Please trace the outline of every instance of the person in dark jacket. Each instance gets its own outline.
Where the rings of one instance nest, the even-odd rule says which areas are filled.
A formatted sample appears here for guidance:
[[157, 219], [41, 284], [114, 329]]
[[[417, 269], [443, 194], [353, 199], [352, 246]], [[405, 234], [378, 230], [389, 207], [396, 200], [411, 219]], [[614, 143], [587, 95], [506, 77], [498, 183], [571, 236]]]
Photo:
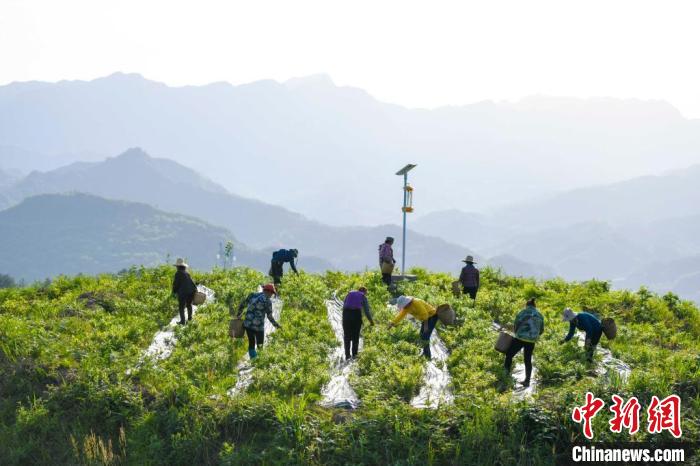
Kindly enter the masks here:
[[384, 242], [379, 247], [379, 262], [382, 275], [382, 280], [387, 286], [391, 286], [392, 282], [392, 274], [396, 261], [394, 258], [392, 246], [394, 242], [394, 237], [387, 237]]
[[265, 316], [271, 322], [274, 327], [280, 328], [280, 326], [273, 317], [271, 297], [277, 293], [274, 284], [267, 284], [262, 287], [262, 292], [250, 294], [238, 307], [237, 317], [240, 318], [243, 312], [244, 308], [247, 308], [243, 325], [248, 339], [248, 353], [251, 359], [257, 358], [257, 353], [256, 348], [261, 349], [264, 343], [264, 332]]
[[571, 308], [566, 308], [563, 313], [562, 321], [570, 323], [569, 331], [565, 338], [559, 342], [562, 344], [572, 339], [577, 328], [585, 332], [585, 346], [588, 361], [592, 362], [596, 347], [600, 340], [603, 330], [601, 322], [596, 316], [587, 312], [583, 312], [575, 313]]
[[357, 358], [359, 341], [362, 324], [362, 311], [373, 327], [374, 322], [366, 295], [368, 290], [364, 287], [360, 287], [357, 291], [353, 291], [349, 292], [344, 301], [342, 319], [344, 347], [346, 360]]
[[475, 301], [480, 284], [479, 270], [474, 265], [474, 261], [473, 256], [469, 255], [463, 260], [466, 264], [462, 269], [460, 275], [459, 280], [462, 285], [464, 294], [469, 296]]
[[298, 249], [281, 249], [274, 252], [271, 261], [270, 275], [273, 279], [274, 285], [280, 285], [283, 275], [283, 264], [288, 262], [293, 272], [298, 274], [295, 262], [298, 256]]
[[179, 324], [182, 325], [186, 324], [184, 311], [186, 307], [188, 316], [187, 321], [192, 321], [192, 304], [197, 288], [189, 273], [187, 271], [188, 266], [182, 258], [178, 258], [175, 264], [174, 264], [177, 269], [174, 278], [172, 288], [172, 293], [178, 297], [178, 307], [180, 318]]
[[517, 314], [514, 324], [514, 331], [515, 335], [510, 347], [506, 353], [504, 364], [506, 371], [510, 373], [513, 358], [522, 348], [524, 351], [524, 359], [526, 372], [525, 379], [521, 382], [524, 387], [528, 387], [530, 385], [532, 369], [532, 357], [536, 342], [544, 331], [544, 319], [542, 315], [536, 307], [535, 299], [529, 299], [526, 304], [526, 307]]

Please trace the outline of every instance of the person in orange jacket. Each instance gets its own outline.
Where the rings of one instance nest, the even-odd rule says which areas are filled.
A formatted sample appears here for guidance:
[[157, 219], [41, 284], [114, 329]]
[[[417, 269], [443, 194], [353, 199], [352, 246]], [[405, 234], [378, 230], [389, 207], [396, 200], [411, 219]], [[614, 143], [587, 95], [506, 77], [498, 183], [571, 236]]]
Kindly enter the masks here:
[[431, 359], [430, 338], [438, 320], [437, 310], [432, 305], [420, 299], [408, 296], [400, 296], [397, 300], [397, 306], [400, 311], [394, 319], [389, 323], [389, 327], [395, 326], [403, 320], [409, 314], [422, 323], [420, 334], [421, 339], [424, 341], [423, 354], [427, 359]]

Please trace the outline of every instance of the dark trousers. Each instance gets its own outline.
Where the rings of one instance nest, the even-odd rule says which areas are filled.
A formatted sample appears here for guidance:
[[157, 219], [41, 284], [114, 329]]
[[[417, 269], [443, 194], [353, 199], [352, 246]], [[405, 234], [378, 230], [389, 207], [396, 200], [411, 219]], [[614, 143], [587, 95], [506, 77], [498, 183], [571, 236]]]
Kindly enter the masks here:
[[586, 333], [585, 346], [587, 356], [587, 360], [592, 361], [597, 346], [603, 333], [601, 327], [601, 330], [590, 334]]
[[180, 317], [180, 322], [185, 323], [185, 315], [184, 311], [186, 307], [187, 309], [188, 319], [186, 320], [191, 320], [193, 311], [192, 304], [195, 295], [188, 297], [179, 297], [178, 302], [178, 309]]
[[258, 349], [262, 347], [264, 343], [264, 331], [257, 331], [249, 328], [245, 328], [246, 333], [248, 340], [248, 347], [249, 351], [251, 350], [255, 350], [257, 345]]
[[270, 275], [273, 279], [274, 284], [279, 285], [281, 281], [283, 274], [283, 266], [282, 262], [277, 261], [273, 260], [271, 263], [270, 271]]
[[382, 273], [382, 282], [383, 282], [388, 286], [390, 286], [392, 283], [392, 274], [390, 273]]
[[421, 328], [420, 337], [424, 342], [423, 355], [429, 359], [431, 358], [430, 341], [431, 336], [434, 329], [438, 320], [437, 314], [423, 322]]
[[345, 355], [346, 359], [357, 356], [359, 348], [359, 341], [362, 324], [362, 315], [360, 309], [355, 309], [343, 308], [343, 318], [342, 322], [343, 328], [343, 338]]
[[526, 371], [526, 381], [530, 381], [532, 370], [532, 355], [535, 347], [535, 343], [523, 341], [517, 338], [513, 338], [511, 345], [506, 354], [504, 366], [507, 371], [510, 372], [513, 358], [521, 349], [524, 349], [524, 359]]
[[465, 295], [469, 295], [471, 299], [475, 300], [477, 295], [478, 289], [478, 287], [465, 287], [467, 286], [463, 287], [463, 292]]

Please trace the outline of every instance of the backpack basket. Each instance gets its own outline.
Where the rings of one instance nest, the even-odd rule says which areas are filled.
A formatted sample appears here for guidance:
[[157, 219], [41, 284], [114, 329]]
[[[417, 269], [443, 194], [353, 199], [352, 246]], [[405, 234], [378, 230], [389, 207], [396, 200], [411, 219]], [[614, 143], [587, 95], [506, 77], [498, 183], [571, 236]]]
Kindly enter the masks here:
[[617, 327], [614, 319], [610, 318], [604, 318], [601, 322], [603, 332], [607, 338], [607, 339], [611, 340], [615, 338], [617, 334]]

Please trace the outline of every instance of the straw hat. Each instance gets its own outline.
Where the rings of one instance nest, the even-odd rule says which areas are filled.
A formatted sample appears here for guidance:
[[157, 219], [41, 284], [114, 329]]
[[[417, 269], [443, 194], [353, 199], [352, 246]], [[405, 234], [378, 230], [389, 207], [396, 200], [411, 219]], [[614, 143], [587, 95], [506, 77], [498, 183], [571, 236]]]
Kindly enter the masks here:
[[178, 258], [175, 263], [174, 266], [178, 267], [182, 266], [187, 268], [188, 266], [188, 264], [182, 258]]
[[463, 261], [463, 262], [468, 263], [475, 263], [474, 259], [472, 255], [468, 255]]
[[399, 310], [401, 310], [408, 306], [413, 300], [413, 297], [407, 296], [400, 296], [397, 300], [397, 306]]
[[562, 321], [565, 322], [571, 322], [577, 315], [572, 309], [567, 307], [563, 312], [562, 317]]

